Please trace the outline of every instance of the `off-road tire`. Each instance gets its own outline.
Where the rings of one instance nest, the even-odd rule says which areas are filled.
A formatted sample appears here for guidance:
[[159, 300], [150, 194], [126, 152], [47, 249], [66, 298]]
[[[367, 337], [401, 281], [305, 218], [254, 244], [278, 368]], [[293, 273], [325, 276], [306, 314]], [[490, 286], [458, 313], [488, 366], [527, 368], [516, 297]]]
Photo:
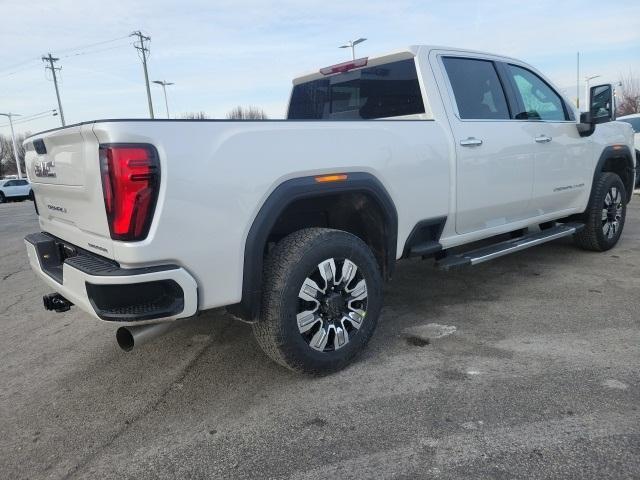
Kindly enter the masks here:
[[[585, 227], [579, 232], [574, 235], [575, 243], [581, 248], [588, 250], [602, 252], [610, 249], [615, 246], [619, 239], [623, 230], [626, 216], [627, 200], [626, 202], [627, 195], [624, 184], [617, 174], [610, 172], [603, 172], [595, 182], [589, 203], [584, 215]], [[621, 196], [621, 210], [622, 214], [615, 232], [611, 237], [606, 236], [603, 230], [603, 213], [606, 198], [612, 188], [618, 189]]]
[[[278, 242], [266, 258], [263, 274], [263, 290], [260, 320], [253, 325], [253, 330], [258, 343], [267, 355], [276, 362], [292, 370], [309, 374], [318, 375], [337, 371], [348, 365], [366, 346], [376, 327], [382, 304], [382, 280], [378, 263], [368, 246], [359, 238], [347, 232], [323, 228], [308, 228], [294, 232]], [[304, 282], [319, 264], [333, 258], [347, 258], [355, 264], [366, 284], [367, 296], [367, 308], [361, 326], [345, 346], [329, 351], [318, 351], [313, 349], [300, 332], [296, 316], [299, 308], [299, 293]]]

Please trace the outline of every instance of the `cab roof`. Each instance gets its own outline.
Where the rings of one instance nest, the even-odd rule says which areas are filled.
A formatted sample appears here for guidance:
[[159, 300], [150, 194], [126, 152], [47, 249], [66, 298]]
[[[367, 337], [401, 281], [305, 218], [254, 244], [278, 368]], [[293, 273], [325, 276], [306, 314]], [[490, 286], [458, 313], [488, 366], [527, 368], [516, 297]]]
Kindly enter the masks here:
[[[366, 67], [371, 67], [391, 62], [414, 58], [424, 51], [439, 50], [444, 50], [464, 53], [468, 53], [484, 55], [491, 57], [512, 60], [518, 60], [503, 55], [499, 55], [487, 52], [443, 46], [431, 45], [411, 45], [401, 49], [378, 55], [367, 57], [368, 59]], [[321, 73], [319, 68], [318, 70], [304, 74], [294, 78], [292, 83], [295, 85], [327, 77], [327, 75]]]

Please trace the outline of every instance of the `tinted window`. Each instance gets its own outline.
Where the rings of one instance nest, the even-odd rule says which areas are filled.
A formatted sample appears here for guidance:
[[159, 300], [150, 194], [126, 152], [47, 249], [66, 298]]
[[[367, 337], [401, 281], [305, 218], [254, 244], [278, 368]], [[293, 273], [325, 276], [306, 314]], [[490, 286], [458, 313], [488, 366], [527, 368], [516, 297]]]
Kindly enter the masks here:
[[8, 187], [15, 186], [15, 181], [11, 180], [9, 181], [8, 181], [2, 186]]
[[459, 114], [462, 119], [509, 119], [510, 117], [505, 96], [496, 71], [492, 61], [450, 57], [444, 57], [443, 62], [453, 90]]
[[562, 121], [567, 120], [562, 100], [558, 94], [546, 83], [539, 77], [530, 71], [514, 65], [509, 65], [508, 68], [513, 79], [524, 108], [524, 112], [516, 112], [515, 118], [521, 119], [550, 120]]
[[15, 186], [22, 186], [27, 185], [28, 182], [25, 180], [15, 180], [14, 183]]
[[640, 117], [636, 118], [618, 119], [620, 121], [628, 123], [633, 127], [634, 132], [639, 133], [640, 133]]
[[424, 113], [424, 108], [414, 60], [410, 59], [344, 73], [297, 85], [293, 89], [288, 115], [288, 119], [374, 119]]

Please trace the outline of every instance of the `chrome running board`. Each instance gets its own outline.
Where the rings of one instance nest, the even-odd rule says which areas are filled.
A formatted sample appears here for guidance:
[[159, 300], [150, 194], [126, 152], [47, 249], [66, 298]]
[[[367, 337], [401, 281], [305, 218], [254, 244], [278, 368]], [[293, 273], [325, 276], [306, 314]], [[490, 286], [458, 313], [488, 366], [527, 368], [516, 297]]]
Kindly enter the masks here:
[[572, 235], [584, 228], [584, 224], [575, 222], [572, 223], [560, 224], [540, 231], [504, 241], [484, 247], [455, 255], [447, 256], [436, 263], [439, 269], [447, 270], [468, 265], [475, 265], [481, 263], [512, 253], [551, 241]]

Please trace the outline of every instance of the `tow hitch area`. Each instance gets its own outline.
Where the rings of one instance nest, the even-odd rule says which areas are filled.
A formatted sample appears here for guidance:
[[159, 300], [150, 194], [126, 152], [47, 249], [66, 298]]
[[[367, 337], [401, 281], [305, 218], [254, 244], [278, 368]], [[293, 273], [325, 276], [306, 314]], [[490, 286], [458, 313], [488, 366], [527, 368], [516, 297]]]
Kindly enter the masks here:
[[43, 300], [44, 308], [49, 311], [54, 311], [59, 313], [64, 312], [69, 310], [73, 304], [61, 295], [57, 293], [51, 293], [43, 296]]

